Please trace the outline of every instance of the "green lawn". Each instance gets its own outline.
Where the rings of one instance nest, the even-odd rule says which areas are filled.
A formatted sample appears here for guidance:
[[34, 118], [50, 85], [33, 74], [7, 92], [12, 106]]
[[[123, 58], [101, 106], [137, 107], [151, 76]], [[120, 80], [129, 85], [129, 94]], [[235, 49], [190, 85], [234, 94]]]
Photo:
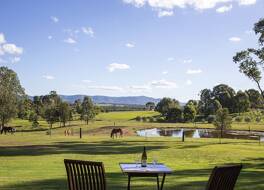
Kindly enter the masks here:
[[[202, 189], [205, 185], [212, 168], [216, 165], [220, 165], [228, 163], [244, 163], [244, 168], [238, 181], [236, 190], [258, 190], [264, 188], [264, 144], [259, 145], [257, 141], [233, 140], [223, 140], [223, 144], [218, 144], [218, 139], [199, 139], [201, 140], [188, 139], [184, 144], [178, 139], [166, 137], [164, 138], [156, 138], [126, 137], [122, 139], [113, 140], [106, 136], [92, 136], [84, 135], [84, 138], [80, 140], [77, 136], [69, 137], [65, 137], [59, 132], [50, 137], [43, 132], [31, 132], [27, 133], [18, 133], [14, 135], [4, 135], [0, 136], [0, 190], [61, 190], [66, 189], [66, 180], [65, 171], [63, 163], [63, 158], [103, 161], [106, 169], [108, 186], [110, 190], [117, 190], [126, 189], [127, 178], [120, 171], [118, 164], [120, 162], [132, 162], [141, 154], [143, 145], [147, 146], [147, 151], [150, 162], [154, 156], [158, 158], [159, 162], [165, 163], [174, 170], [173, 174], [167, 177], [164, 190], [170, 190], [174, 189], [191, 190]], [[133, 189], [143, 190], [144, 189], [155, 189], [155, 179], [133, 179], [132, 183]]]
[[[169, 137], [152, 138], [136, 137], [135, 130], [147, 128], [180, 127], [214, 128], [213, 124], [203, 123], [174, 123], [138, 122], [133, 119], [138, 116], [145, 117], [157, 115], [157, 112], [114, 112], [99, 114], [96, 119], [87, 126], [84, 122], [78, 121], [73, 121], [66, 128], [71, 128], [75, 131], [75, 136], [67, 137], [64, 136], [65, 128], [60, 127], [58, 123], [54, 125], [51, 137], [46, 135], [46, 131], [34, 131], [29, 121], [14, 119], [10, 124], [25, 132], [18, 132], [14, 135], [0, 135], [0, 190], [61, 190], [66, 189], [66, 177], [63, 163], [63, 159], [67, 158], [88, 160], [103, 161], [106, 169], [108, 186], [110, 190], [117, 190], [126, 189], [127, 178], [121, 173], [118, 162], [134, 162], [141, 154], [144, 145], [147, 146], [147, 150], [149, 161], [154, 157], [158, 157], [159, 162], [165, 163], [175, 171], [167, 178], [164, 190], [171, 190], [175, 189], [188, 190], [203, 189], [207, 181], [212, 168], [216, 165], [235, 163], [243, 163], [244, 167], [237, 185], [237, 190], [258, 190], [264, 188], [264, 144], [260, 144], [256, 141], [238, 140], [232, 140], [224, 139], [223, 144], [219, 144], [219, 139], [187, 139], [183, 144], [180, 139]], [[155, 189], [155, 179], [133, 179], [132, 183], [133, 189], [137, 190], [150, 189]], [[233, 123], [233, 129], [248, 130], [249, 126], [253, 130], [264, 130], [264, 123]], [[109, 136], [111, 129], [115, 125], [124, 129], [125, 135], [123, 139], [112, 140]], [[37, 130], [48, 130], [48, 125], [45, 121], [41, 121], [41, 127]], [[78, 138], [79, 127], [83, 129], [83, 140]]]
[[[180, 128], [184, 127], [189, 128], [214, 128], [214, 125], [206, 122], [204, 123], [169, 123], [147, 122], [142, 122], [144, 121], [139, 122], [134, 119], [138, 116], [143, 117], [150, 117], [159, 115], [159, 113], [152, 111], [125, 111], [121, 112], [117, 112], [101, 113], [97, 115], [94, 122], [90, 122], [89, 127], [86, 126], [84, 122], [80, 121], [73, 121], [67, 124], [76, 129], [80, 127], [83, 127], [88, 130], [102, 127], [107, 126], [112, 126], [116, 125], [127, 129], [133, 132], [138, 129], [151, 128], [163, 128], [161, 127], [170, 128]], [[37, 128], [32, 128], [32, 123], [26, 120], [15, 119], [11, 121], [10, 125], [15, 127], [19, 130], [24, 130], [26, 131], [31, 130], [47, 130], [50, 126], [43, 120], [39, 121], [41, 127]], [[249, 128], [252, 130], [264, 131], [264, 122], [252, 122], [248, 123], [242, 122], [232, 122], [232, 129], [237, 130], [249, 130]], [[57, 123], [52, 126], [55, 128], [57, 128], [61, 126]]]

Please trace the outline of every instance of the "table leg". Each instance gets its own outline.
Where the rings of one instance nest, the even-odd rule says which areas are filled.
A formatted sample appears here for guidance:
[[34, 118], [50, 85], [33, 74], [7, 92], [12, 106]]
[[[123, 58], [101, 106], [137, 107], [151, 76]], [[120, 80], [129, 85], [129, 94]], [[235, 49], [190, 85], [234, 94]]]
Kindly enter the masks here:
[[160, 186], [159, 179], [159, 175], [157, 175], [157, 190], [160, 190], [159, 184]]
[[128, 175], [128, 183], [127, 190], [130, 190], [130, 185], [131, 177], [132, 176]]
[[165, 181], [166, 174], [163, 174], [162, 182], [161, 185], [160, 190], [163, 190], [164, 181]]

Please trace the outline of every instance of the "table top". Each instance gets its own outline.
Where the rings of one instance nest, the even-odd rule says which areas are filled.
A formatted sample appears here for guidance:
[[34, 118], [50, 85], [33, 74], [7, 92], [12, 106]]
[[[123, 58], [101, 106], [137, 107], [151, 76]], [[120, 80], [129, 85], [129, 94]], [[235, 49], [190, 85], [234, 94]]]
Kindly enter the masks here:
[[123, 173], [127, 173], [127, 174], [131, 173], [135, 173], [144, 174], [144, 173], [151, 174], [168, 174], [172, 173], [172, 170], [163, 164], [159, 163], [155, 165], [151, 164], [147, 164], [147, 167], [141, 167], [141, 164], [129, 163], [120, 163], [120, 167]]

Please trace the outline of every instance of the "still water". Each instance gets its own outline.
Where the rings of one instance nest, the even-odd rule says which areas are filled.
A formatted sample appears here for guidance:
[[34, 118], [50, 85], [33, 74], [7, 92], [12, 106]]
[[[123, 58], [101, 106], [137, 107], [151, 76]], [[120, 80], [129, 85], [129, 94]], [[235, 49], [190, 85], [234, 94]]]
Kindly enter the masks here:
[[[151, 129], [148, 129], [136, 131], [138, 136], [147, 137], [159, 137], [163, 136], [176, 137], [181, 138], [185, 133], [185, 137], [194, 138], [219, 138], [220, 136], [220, 132], [219, 130], [209, 129], [161, 129], [155, 128]], [[246, 139], [259, 140], [264, 141], [264, 132], [248, 131], [236, 131], [228, 130], [223, 132], [223, 138], [238, 139]]]

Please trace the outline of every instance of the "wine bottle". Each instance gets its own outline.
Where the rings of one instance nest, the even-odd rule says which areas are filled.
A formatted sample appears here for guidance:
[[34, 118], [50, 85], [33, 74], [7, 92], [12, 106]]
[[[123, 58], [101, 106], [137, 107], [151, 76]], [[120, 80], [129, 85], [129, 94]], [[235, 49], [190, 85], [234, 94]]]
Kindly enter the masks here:
[[141, 159], [141, 165], [142, 167], [146, 167], [147, 165], [147, 157], [146, 148], [144, 145], [144, 147]]

